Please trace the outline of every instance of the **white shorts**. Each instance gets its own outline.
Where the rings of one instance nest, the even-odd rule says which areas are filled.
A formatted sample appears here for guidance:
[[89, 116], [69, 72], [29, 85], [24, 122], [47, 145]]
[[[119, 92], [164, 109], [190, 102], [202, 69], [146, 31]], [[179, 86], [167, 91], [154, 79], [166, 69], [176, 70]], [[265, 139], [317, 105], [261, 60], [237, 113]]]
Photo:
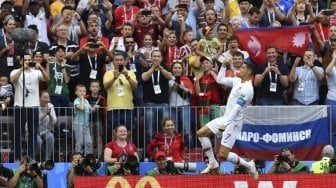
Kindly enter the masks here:
[[228, 125], [223, 133], [219, 131], [219, 129], [220, 125], [224, 124], [224, 118], [222, 117], [209, 121], [206, 125], [211, 131], [213, 133], [218, 136], [222, 136], [221, 142], [221, 146], [222, 145], [226, 147], [231, 148], [233, 147], [237, 137], [240, 133], [242, 128], [243, 122], [243, 120], [235, 121]]

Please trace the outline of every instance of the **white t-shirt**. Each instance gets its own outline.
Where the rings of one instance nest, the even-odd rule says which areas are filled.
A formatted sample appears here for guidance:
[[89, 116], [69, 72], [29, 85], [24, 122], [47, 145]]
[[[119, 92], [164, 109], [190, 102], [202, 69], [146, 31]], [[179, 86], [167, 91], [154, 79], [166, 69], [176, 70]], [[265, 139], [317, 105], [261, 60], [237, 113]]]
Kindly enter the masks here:
[[[42, 75], [41, 71], [37, 70], [30, 70], [24, 72], [25, 79], [25, 83], [24, 94], [23, 91], [23, 76], [22, 72], [16, 83], [13, 83], [15, 89], [14, 102], [14, 106], [18, 106], [22, 107], [23, 101], [23, 94], [24, 96], [25, 107], [36, 107], [40, 106], [39, 95], [39, 81], [41, 77], [42, 79]], [[19, 71], [20, 71], [20, 69], [16, 69], [11, 72], [10, 77]]]

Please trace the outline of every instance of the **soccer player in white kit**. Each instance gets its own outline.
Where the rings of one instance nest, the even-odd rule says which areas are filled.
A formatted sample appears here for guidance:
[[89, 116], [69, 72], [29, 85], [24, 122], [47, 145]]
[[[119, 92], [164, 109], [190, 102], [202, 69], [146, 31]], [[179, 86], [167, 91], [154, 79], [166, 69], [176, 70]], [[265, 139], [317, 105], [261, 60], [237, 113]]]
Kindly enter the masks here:
[[206, 174], [215, 169], [220, 167], [214, 155], [209, 137], [213, 134], [219, 135], [222, 134], [220, 149], [220, 157], [235, 164], [241, 165], [247, 168], [255, 180], [259, 177], [253, 160], [248, 162], [236, 154], [237, 153], [230, 152], [236, 140], [237, 136], [242, 130], [244, 109], [252, 100], [254, 91], [252, 82], [255, 70], [254, 64], [245, 62], [240, 68], [239, 73], [239, 77], [225, 77], [226, 65], [229, 61], [225, 61], [221, 68], [216, 81], [220, 84], [224, 84], [225, 86], [232, 87], [228, 100], [224, 116], [215, 119], [209, 122], [203, 127], [197, 131], [197, 135], [201, 143], [203, 149], [209, 160], [209, 166], [200, 173]]

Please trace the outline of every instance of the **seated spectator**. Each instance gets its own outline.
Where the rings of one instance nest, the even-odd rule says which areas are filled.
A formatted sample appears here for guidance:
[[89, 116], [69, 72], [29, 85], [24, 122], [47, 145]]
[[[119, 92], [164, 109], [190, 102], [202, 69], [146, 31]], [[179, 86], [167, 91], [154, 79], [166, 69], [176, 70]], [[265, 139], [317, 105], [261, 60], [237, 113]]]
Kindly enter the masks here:
[[166, 118], [162, 120], [162, 122], [163, 132], [157, 133], [151, 141], [147, 147], [147, 151], [151, 157], [155, 160], [155, 155], [156, 157], [155, 151], [160, 151], [164, 152], [169, 161], [170, 160], [171, 160], [175, 162], [180, 162], [184, 161], [185, 157], [185, 148], [183, 139], [183, 135], [179, 133], [174, 131], [175, 127], [173, 119], [169, 118]]
[[2, 110], [3, 110], [13, 102], [14, 93], [13, 92], [13, 87], [9, 82], [9, 78], [5, 76], [1, 76], [0, 79], [0, 102]]
[[312, 171], [314, 174], [318, 174], [334, 172], [335, 168], [334, 165], [336, 164], [332, 164], [331, 159], [335, 158], [334, 157], [334, 147], [330, 145], [326, 145], [322, 150], [321, 155], [322, 155], [322, 159], [319, 161], [313, 162], [312, 165]]
[[[47, 91], [42, 91], [40, 94], [40, 98], [39, 119], [39, 127], [37, 137], [37, 144], [36, 151], [37, 149], [37, 154], [42, 156], [38, 159], [50, 160], [52, 159], [52, 155], [54, 148], [54, 137], [53, 132], [54, 126], [56, 123], [57, 119], [54, 107], [50, 102], [50, 97]], [[44, 141], [45, 143], [45, 157], [41, 152], [41, 148]]]
[[2, 165], [4, 164], [0, 164], [0, 176], [1, 178], [0, 183], [0, 187], [9, 187], [9, 181], [14, 175], [12, 170], [4, 166]]
[[307, 173], [309, 169], [307, 169], [307, 167], [304, 163], [300, 162], [297, 158], [295, 158], [294, 154], [291, 150], [291, 149], [286, 147], [286, 148], [281, 149], [281, 153], [279, 155], [275, 155], [274, 163], [273, 164], [268, 172], [268, 174], [279, 173], [277, 174], [294, 173]]
[[28, 156], [24, 156], [21, 160], [19, 169], [13, 169], [14, 175], [8, 182], [9, 187], [32, 187], [43, 188], [44, 184], [42, 178], [42, 174], [40, 170], [36, 171], [33, 167], [32, 169], [32, 165], [36, 165], [34, 161]]
[[289, 75], [289, 81], [294, 83], [294, 87], [293, 89], [294, 95], [292, 103], [294, 105], [319, 105], [319, 82], [324, 78], [324, 72], [322, 66], [315, 58], [315, 52], [311, 49], [307, 49], [304, 55], [303, 59], [304, 65], [297, 68], [301, 61], [301, 57], [297, 57], [295, 60]]
[[133, 155], [137, 157], [139, 159], [137, 152], [137, 148], [136, 147], [132, 142], [128, 141], [128, 132], [126, 126], [122, 125], [119, 125], [115, 130], [114, 135], [115, 133], [116, 138], [113, 140], [107, 143], [104, 150], [104, 161], [108, 166], [116, 164], [116, 163], [120, 161], [118, 159], [122, 156], [129, 156]]
[[161, 175], [176, 175], [179, 173], [175, 171], [171, 172], [167, 169], [167, 157], [165, 153], [166, 152], [161, 151], [157, 151], [154, 155], [154, 159], [156, 163], [156, 167], [146, 172], [146, 175], [152, 176]]

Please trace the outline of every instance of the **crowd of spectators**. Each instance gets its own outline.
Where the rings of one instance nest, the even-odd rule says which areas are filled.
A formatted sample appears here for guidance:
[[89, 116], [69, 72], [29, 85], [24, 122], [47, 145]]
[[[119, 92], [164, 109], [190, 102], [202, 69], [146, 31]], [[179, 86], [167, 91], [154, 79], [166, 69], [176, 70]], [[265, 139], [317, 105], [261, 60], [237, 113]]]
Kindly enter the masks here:
[[[76, 151], [81, 153], [84, 146], [85, 155], [91, 153], [97, 142], [101, 154], [104, 143], [111, 141], [115, 129], [117, 147], [130, 144], [134, 152], [138, 151], [132, 142], [126, 142], [124, 132], [139, 136], [141, 122], [136, 122], [143, 116], [144, 148], [149, 144], [148, 152], [155, 161], [164, 155], [156, 156], [153, 149], [163, 150], [165, 157], [171, 157], [177, 161], [184, 161], [184, 147], [173, 142], [173, 137], [182, 144], [190, 141], [196, 133], [196, 124], [202, 126], [221, 114], [219, 106], [225, 105], [229, 89], [216, 82], [221, 64], [225, 61], [227, 69], [224, 76], [236, 76], [243, 61], [253, 61], [248, 53], [240, 48], [239, 39], [235, 34], [236, 30], [285, 26], [311, 25], [312, 32], [310, 46], [302, 57], [278, 50], [277, 46], [267, 44], [265, 62], [253, 62], [260, 65], [254, 80], [255, 92], [254, 105], [309, 105], [322, 104], [335, 105], [336, 95], [334, 88], [334, 65], [336, 61], [336, 1], [306, 0], [197, 0], [193, 1], [187, 0], [120, 0], [116, 1], [102, 0], [21, 0], [0, 0], [0, 103], [3, 110], [14, 106], [15, 120], [15, 133], [14, 138], [15, 158], [19, 159], [22, 154], [22, 134], [27, 123], [28, 130], [27, 155], [35, 158], [35, 145], [40, 150], [43, 137], [46, 143], [45, 159], [51, 158], [54, 139], [51, 128], [57, 120], [57, 116], [70, 114], [69, 106], [74, 108], [73, 126], [76, 138]], [[31, 28], [36, 34], [33, 40], [24, 44], [13, 40], [12, 33], [18, 28]], [[119, 160], [113, 148], [116, 144], [109, 143], [105, 149], [104, 159], [113, 163]], [[163, 126], [158, 126], [161, 120], [170, 116]], [[336, 111], [334, 110], [333, 120], [336, 124]], [[89, 127], [89, 122], [94, 122], [95, 128]], [[133, 110], [141, 106], [143, 110]], [[94, 130], [98, 136], [91, 135]], [[170, 145], [162, 144], [162, 140]]]

